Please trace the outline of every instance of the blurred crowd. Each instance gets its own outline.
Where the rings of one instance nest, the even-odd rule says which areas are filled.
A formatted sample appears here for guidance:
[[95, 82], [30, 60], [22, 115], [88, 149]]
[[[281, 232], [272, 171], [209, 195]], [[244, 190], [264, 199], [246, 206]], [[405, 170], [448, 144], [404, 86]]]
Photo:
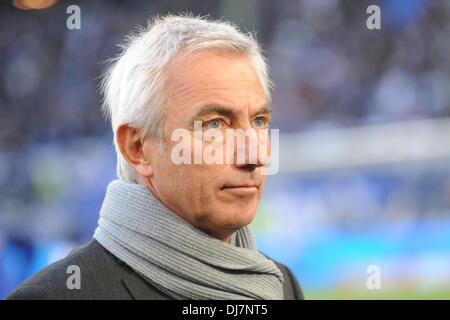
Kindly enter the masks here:
[[351, 126], [426, 118], [445, 117], [450, 115], [450, 20], [450, 1], [406, 0], [381, 1], [381, 30], [369, 30], [364, 26], [368, 15], [365, 10], [373, 1], [316, 1], [274, 2], [270, 12], [278, 12], [279, 18], [266, 28], [272, 28], [272, 33], [266, 46], [272, 71], [272, 76], [277, 86], [274, 92], [274, 105], [280, 117], [280, 128], [293, 131], [306, 130], [313, 128]]
[[[0, 299], [25, 277], [64, 253], [76, 244], [89, 240], [95, 228], [106, 185], [115, 178], [115, 157], [110, 126], [101, 116], [97, 81], [105, 66], [102, 62], [120, 52], [117, 46], [136, 25], [146, 25], [147, 16], [184, 11], [242, 22], [242, 13], [237, 1], [213, 1], [180, 0], [130, 1], [78, 1], [81, 11], [81, 30], [66, 29], [66, 7], [71, 3], [60, 1], [49, 9], [24, 11], [13, 7], [9, 0], [0, 3]], [[275, 84], [273, 92], [274, 128], [279, 128], [281, 133], [354, 126], [450, 116], [450, 0], [389, 0], [376, 2], [381, 6], [381, 30], [366, 29], [367, 7], [375, 1], [327, 0], [252, 0], [246, 10], [252, 10], [245, 27], [256, 31], [269, 63], [271, 77]], [[333, 222], [356, 218], [363, 211], [375, 221], [379, 214], [410, 214], [416, 218], [424, 212], [448, 212], [450, 193], [450, 169], [429, 175], [427, 171], [395, 180], [390, 174], [357, 176], [344, 181], [318, 182], [314, 179], [299, 183], [292, 179], [292, 193], [279, 194], [284, 189], [268, 188], [268, 198], [283, 203], [300, 195], [304, 201], [296, 212], [303, 212], [302, 222], [311, 223], [327, 214], [333, 214]]]

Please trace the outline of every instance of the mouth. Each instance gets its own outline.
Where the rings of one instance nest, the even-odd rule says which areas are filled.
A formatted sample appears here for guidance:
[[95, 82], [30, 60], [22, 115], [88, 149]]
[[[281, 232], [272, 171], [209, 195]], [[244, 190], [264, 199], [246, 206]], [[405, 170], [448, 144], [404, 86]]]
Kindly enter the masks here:
[[259, 187], [259, 185], [255, 184], [251, 183], [253, 184], [242, 184], [224, 185], [224, 186], [220, 188], [220, 190], [234, 195], [237, 196], [251, 196], [255, 195], [258, 191]]

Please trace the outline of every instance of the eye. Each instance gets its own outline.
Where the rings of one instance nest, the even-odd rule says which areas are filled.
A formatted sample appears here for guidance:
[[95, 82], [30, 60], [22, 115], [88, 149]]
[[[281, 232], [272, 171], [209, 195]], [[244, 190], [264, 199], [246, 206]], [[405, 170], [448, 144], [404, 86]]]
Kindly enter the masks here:
[[215, 129], [219, 129], [221, 126], [221, 120], [219, 119], [216, 119], [212, 120], [206, 123], [206, 125], [207, 127]]
[[254, 121], [255, 126], [259, 128], [264, 128], [266, 124], [266, 119], [261, 117], [257, 118]]

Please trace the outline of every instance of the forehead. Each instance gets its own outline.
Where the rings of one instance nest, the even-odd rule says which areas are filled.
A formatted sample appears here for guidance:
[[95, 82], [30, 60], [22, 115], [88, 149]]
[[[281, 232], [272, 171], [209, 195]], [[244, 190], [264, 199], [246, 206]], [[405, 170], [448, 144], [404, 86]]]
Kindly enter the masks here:
[[264, 90], [254, 69], [247, 57], [233, 55], [228, 53], [221, 53], [209, 51], [202, 51], [176, 57], [168, 67], [169, 75], [167, 86], [169, 97], [169, 106], [167, 111], [182, 114], [192, 113], [196, 107], [205, 103], [215, 103], [229, 106], [235, 108], [237, 112], [247, 108], [249, 110], [259, 108], [267, 102]]

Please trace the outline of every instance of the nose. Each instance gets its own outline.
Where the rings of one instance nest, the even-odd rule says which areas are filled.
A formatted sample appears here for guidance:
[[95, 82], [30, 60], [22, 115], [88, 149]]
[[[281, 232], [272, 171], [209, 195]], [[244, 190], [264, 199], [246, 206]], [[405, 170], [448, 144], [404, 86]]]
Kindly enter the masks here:
[[270, 143], [268, 138], [267, 129], [255, 129], [250, 127], [245, 130], [242, 128], [233, 130], [234, 133], [233, 137], [227, 137], [227, 146], [231, 139], [233, 143], [234, 149], [231, 153], [233, 156], [233, 163], [235, 167], [252, 171], [256, 168], [267, 165], [268, 161], [268, 157], [270, 150]]

